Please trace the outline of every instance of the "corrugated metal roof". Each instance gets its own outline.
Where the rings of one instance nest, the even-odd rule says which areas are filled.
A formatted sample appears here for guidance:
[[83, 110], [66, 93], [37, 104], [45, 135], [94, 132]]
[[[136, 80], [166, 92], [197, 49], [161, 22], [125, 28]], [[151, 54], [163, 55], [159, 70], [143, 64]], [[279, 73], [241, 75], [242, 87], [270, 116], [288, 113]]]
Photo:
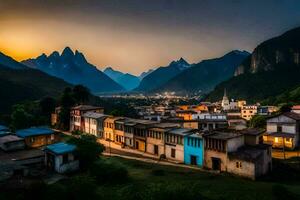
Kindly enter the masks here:
[[44, 127], [32, 127], [34, 128], [23, 129], [16, 132], [16, 135], [21, 137], [23, 138], [31, 136], [45, 135], [49, 135], [54, 133], [55, 132], [51, 129]]
[[59, 142], [61, 143], [57, 143], [50, 145], [46, 146], [46, 150], [48, 150], [56, 154], [63, 154], [72, 152], [76, 150], [76, 146], [71, 144], [63, 143], [65, 142]]
[[0, 138], [0, 144], [9, 142], [20, 141], [25, 140], [23, 138], [13, 135], [9, 135], [1, 137]]

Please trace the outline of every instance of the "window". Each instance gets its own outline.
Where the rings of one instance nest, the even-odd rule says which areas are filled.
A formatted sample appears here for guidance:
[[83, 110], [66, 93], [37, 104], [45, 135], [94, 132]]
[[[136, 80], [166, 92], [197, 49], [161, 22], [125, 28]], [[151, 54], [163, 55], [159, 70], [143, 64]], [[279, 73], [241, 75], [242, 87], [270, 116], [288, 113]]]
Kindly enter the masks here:
[[30, 140], [31, 143], [35, 142], [35, 138], [33, 137], [31, 137]]
[[171, 149], [171, 157], [174, 158], [175, 158], [176, 154], [176, 150], [175, 149]]
[[288, 143], [292, 143], [292, 138], [285, 138], [285, 142]]
[[274, 138], [275, 143], [278, 143], [279, 142], [279, 138], [277, 137]]
[[277, 126], [277, 132], [282, 132], [282, 126]]
[[236, 168], [240, 168], [238, 169], [242, 168], [242, 164], [239, 160], [237, 163], [236, 161]]

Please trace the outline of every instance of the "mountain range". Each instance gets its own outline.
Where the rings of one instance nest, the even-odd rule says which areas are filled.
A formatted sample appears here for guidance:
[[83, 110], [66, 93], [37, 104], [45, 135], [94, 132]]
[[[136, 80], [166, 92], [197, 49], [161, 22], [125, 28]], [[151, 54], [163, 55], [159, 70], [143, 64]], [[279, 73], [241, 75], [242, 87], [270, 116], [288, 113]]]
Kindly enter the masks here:
[[142, 79], [140, 85], [134, 90], [137, 91], [148, 92], [153, 90], [159, 87], [164, 84], [169, 80], [190, 67], [191, 65], [186, 61], [182, 58], [180, 58], [180, 59], [176, 61], [172, 61], [169, 65], [164, 67], [160, 67], [153, 71]]
[[[300, 27], [299, 27], [288, 31], [281, 35], [268, 40], [262, 43], [256, 47], [251, 55], [249, 55], [235, 71], [235, 76], [220, 84], [208, 95], [207, 99], [213, 101], [221, 98], [223, 94], [224, 88], [226, 88], [228, 95], [232, 98], [240, 98], [252, 101], [265, 101], [268, 99], [267, 103], [280, 103], [280, 99], [284, 99], [289, 102], [289, 98], [282, 98], [282, 94], [291, 95], [296, 98], [295, 92], [300, 91], [296, 89], [300, 86], [300, 80], [299, 76], [300, 72]], [[300, 94], [298, 94], [298, 100], [300, 100]]]
[[187, 94], [195, 92], [200, 92], [205, 93], [214, 89], [217, 84], [232, 77], [236, 69], [246, 57], [250, 55], [247, 51], [241, 51], [235, 50], [230, 52], [219, 58], [204, 60], [196, 64], [192, 65], [181, 73], [178, 74], [163, 84], [158, 88], [153, 91], [157, 92], [174, 91], [178, 94]]
[[22, 65], [23, 64], [34, 69], [38, 69], [48, 74], [62, 79], [72, 84], [81, 84], [89, 88], [93, 93], [110, 92], [117, 92], [124, 91], [124, 88], [117, 83], [95, 67], [94, 65], [90, 64], [82, 53], [76, 50], [75, 53], [67, 46], [60, 55], [59, 52], [55, 51], [48, 56], [43, 54], [38, 57], [34, 59], [30, 59], [22, 61]]
[[72, 86], [61, 79], [51, 76], [39, 70], [29, 68], [22, 64], [16, 61], [10, 57], [2, 53], [0, 53], [0, 92], [0, 100], [1, 98], [0, 111], [2, 113], [6, 113], [10, 112], [12, 105], [25, 101], [30, 100], [37, 100], [47, 96], [58, 97], [61, 93], [66, 87], [70, 87]]
[[104, 73], [128, 91], [129, 91], [135, 88], [139, 85], [140, 81], [140, 78], [131, 74], [127, 73], [125, 73], [115, 70], [110, 67], [108, 67], [104, 70], [103, 71]]

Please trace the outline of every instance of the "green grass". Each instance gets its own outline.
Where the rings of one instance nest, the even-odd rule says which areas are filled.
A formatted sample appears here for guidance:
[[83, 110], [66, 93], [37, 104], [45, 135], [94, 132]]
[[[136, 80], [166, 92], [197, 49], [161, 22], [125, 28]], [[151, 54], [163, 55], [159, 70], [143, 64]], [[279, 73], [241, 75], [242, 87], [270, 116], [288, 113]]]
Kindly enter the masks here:
[[[190, 188], [193, 192], [197, 191], [203, 197], [199, 199], [240, 199], [244, 200], [257, 199], [261, 200], [266, 199], [276, 199], [277, 194], [274, 190], [278, 191], [283, 190], [284, 194], [282, 195], [289, 195], [293, 197], [300, 197], [300, 181], [296, 184], [291, 185], [287, 184], [280, 184], [280, 182], [260, 181], [253, 181], [236, 177], [226, 174], [214, 174], [197, 170], [186, 169], [170, 166], [164, 166], [146, 163], [138, 161], [128, 160], [115, 157], [106, 158], [116, 163], [120, 163], [128, 169], [130, 179], [128, 183], [115, 186], [109, 185], [99, 186], [98, 191], [104, 199], [105, 198], [122, 199], [123, 194], [122, 191], [130, 191], [130, 186], [134, 188], [132, 192], [143, 194], [147, 193], [149, 188], [153, 188], [149, 191], [155, 191], [155, 186], [159, 189], [164, 188], [168, 189], [169, 188], [180, 189], [180, 187], [184, 187], [183, 192], [186, 192], [186, 188]], [[164, 172], [157, 175], [152, 172], [158, 170]]]

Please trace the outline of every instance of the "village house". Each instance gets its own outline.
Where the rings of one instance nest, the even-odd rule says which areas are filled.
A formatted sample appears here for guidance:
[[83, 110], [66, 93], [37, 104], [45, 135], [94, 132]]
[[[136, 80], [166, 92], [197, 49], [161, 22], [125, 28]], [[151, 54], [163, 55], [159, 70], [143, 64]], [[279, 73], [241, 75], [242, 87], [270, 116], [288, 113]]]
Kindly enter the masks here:
[[123, 119], [121, 117], [117, 117], [109, 116], [104, 119], [104, 139], [106, 139], [108, 141], [114, 141], [115, 138], [114, 134], [115, 128], [115, 121], [119, 119]]
[[299, 144], [300, 114], [298, 114], [294, 112], [288, 112], [269, 118], [267, 121], [267, 128], [266, 133], [263, 138], [265, 142], [271, 144], [275, 148], [283, 148], [294, 149], [294, 148], [299, 146]]
[[192, 120], [193, 116], [193, 115], [197, 114], [197, 112], [193, 110], [177, 110], [176, 112], [176, 116], [181, 118], [186, 121], [191, 120]]
[[191, 110], [197, 112], [208, 112], [209, 110], [208, 106], [205, 104], [200, 103], [199, 105], [184, 105], [178, 106], [178, 109], [181, 110]]
[[59, 140], [59, 137], [57, 133], [50, 129], [45, 127], [34, 127], [32, 128], [24, 129], [16, 131], [16, 135], [19, 137], [23, 138], [27, 147], [34, 148], [43, 146], [55, 143], [56, 142]]
[[126, 118], [124, 120], [124, 131], [125, 143], [125, 147], [134, 148], [134, 127], [136, 124], [134, 121], [134, 119]]
[[191, 129], [181, 128], [178, 128], [165, 132], [165, 155], [167, 159], [169, 159], [177, 161], [181, 163], [184, 163], [184, 136], [191, 134]]
[[205, 147], [204, 166], [209, 169], [223, 171], [252, 179], [255, 179], [260, 176], [266, 174], [272, 170], [272, 156], [271, 154], [272, 150], [270, 145], [266, 144], [262, 144], [261, 138], [263, 131], [258, 129], [250, 129], [237, 132], [215, 132], [208, 134], [204, 134], [205, 140]]
[[85, 123], [83, 115], [87, 112], [94, 112], [103, 114], [104, 113], [104, 109], [102, 107], [98, 107], [87, 105], [80, 105], [78, 106], [72, 107], [70, 111], [70, 130], [71, 132], [76, 130], [84, 132], [85, 129], [84, 126]]
[[241, 117], [248, 121], [255, 115], [257, 114], [257, 112], [258, 106], [256, 105], [246, 105], [242, 107], [241, 110]]
[[274, 106], [259, 106], [257, 109], [257, 113], [258, 115], [262, 115], [267, 116], [272, 114], [273, 113], [278, 111], [278, 107]]
[[300, 105], [294, 105], [293, 107], [292, 105], [291, 112], [293, 112], [299, 114], [300, 114]]
[[109, 116], [104, 114], [95, 112], [86, 112], [88, 113], [84, 113], [83, 116], [85, 122], [84, 127], [84, 131], [85, 133], [93, 135], [99, 138], [103, 138], [104, 136], [104, 120]]
[[198, 124], [198, 128], [197, 129], [204, 131], [208, 131], [220, 129], [224, 129], [228, 127], [228, 124], [226, 115], [216, 114], [212, 114], [210, 115], [206, 115], [202, 120], [201, 118], [197, 120]]
[[201, 167], [203, 166], [204, 149], [203, 145], [203, 141], [202, 134], [200, 134], [197, 130], [193, 130], [191, 129], [189, 133], [191, 133], [184, 136], [184, 163], [190, 165], [195, 165]]
[[205, 138], [204, 153], [204, 167], [209, 169], [221, 171], [227, 171], [227, 159], [228, 153], [237, 151], [238, 148], [244, 145], [244, 138], [242, 134], [235, 133], [231, 132], [219, 132], [215, 131], [213, 132], [208, 134], [204, 134], [203, 137]]
[[179, 128], [179, 126], [178, 124], [168, 123], [157, 123], [159, 124], [155, 124], [150, 128], [148, 129], [147, 134], [147, 138], [146, 142], [147, 146], [146, 148], [146, 152], [152, 154], [159, 156], [165, 155], [165, 151], [164, 136], [166, 132], [171, 130], [175, 128]]
[[0, 148], [4, 151], [11, 151], [20, 150], [25, 148], [25, 144], [24, 139], [15, 135], [9, 134], [11, 135], [7, 135], [0, 137]]
[[157, 124], [157, 122], [145, 120], [136, 120], [133, 122], [137, 123], [132, 127], [134, 127], [133, 131], [134, 135], [134, 148], [140, 151], [145, 152], [146, 152], [146, 146], [147, 134], [148, 128], [152, 127], [152, 125]]
[[47, 168], [47, 169], [57, 171], [55, 172], [62, 173], [71, 172], [79, 170], [79, 160], [77, 159], [76, 150], [76, 146], [71, 144], [63, 143], [65, 142], [59, 142], [61, 143], [57, 143], [50, 145], [46, 146], [45, 150], [45, 164]]
[[114, 141], [115, 143], [120, 145], [124, 147], [125, 145], [125, 118], [120, 118], [114, 121], [114, 128], [115, 126], [114, 133]]
[[247, 121], [243, 118], [239, 116], [241, 115], [228, 115], [227, 118], [228, 125], [228, 129], [238, 130], [242, 130], [247, 128]]
[[61, 107], [56, 107], [54, 113], [51, 114], [51, 125], [54, 126], [58, 123], [58, 121], [59, 115], [61, 111]]
[[261, 145], [251, 146], [248, 145], [240, 147], [237, 151], [231, 152], [228, 155], [227, 168], [227, 172], [240, 176], [249, 178], [254, 180], [259, 177], [268, 173], [272, 170], [272, 163], [271, 146], [266, 144], [259, 144]]

